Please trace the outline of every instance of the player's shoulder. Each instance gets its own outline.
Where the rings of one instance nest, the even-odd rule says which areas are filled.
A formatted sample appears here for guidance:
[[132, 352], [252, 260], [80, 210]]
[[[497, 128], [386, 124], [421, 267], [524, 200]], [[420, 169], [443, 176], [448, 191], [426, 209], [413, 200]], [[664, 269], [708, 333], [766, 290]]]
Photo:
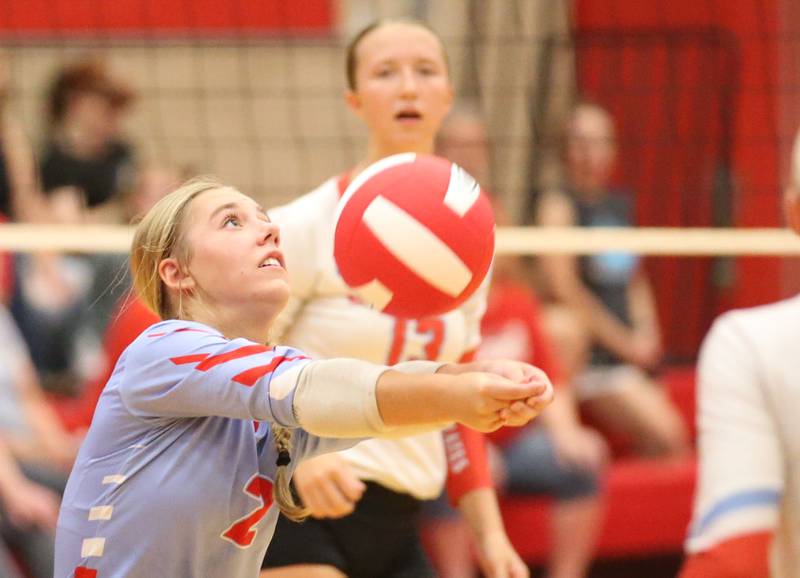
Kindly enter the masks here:
[[749, 308], [737, 309], [728, 312], [720, 316], [715, 323], [715, 327], [718, 331], [721, 329], [742, 331], [752, 335], [757, 335], [763, 330], [771, 334], [778, 332], [786, 333], [788, 332], [800, 334], [800, 295], [772, 303]]
[[745, 359], [761, 359], [764, 363], [783, 362], [786, 355], [794, 359], [793, 349], [800, 336], [800, 295], [792, 298], [765, 305], [750, 308], [733, 310], [721, 315], [714, 323], [703, 344], [702, 354], [705, 359], [715, 359], [720, 356], [728, 357], [734, 356], [741, 361]]
[[151, 352], [178, 345], [182, 346], [189, 342], [206, 337], [223, 338], [219, 332], [211, 327], [199, 322], [174, 319], [170, 319], [157, 322], [147, 328], [131, 343], [129, 350], [136, 352], [146, 351]]
[[332, 177], [314, 189], [283, 205], [272, 208], [268, 211], [270, 218], [283, 227], [290, 225], [295, 222], [306, 222], [318, 220], [327, 220], [333, 218], [339, 198], [338, 177]]

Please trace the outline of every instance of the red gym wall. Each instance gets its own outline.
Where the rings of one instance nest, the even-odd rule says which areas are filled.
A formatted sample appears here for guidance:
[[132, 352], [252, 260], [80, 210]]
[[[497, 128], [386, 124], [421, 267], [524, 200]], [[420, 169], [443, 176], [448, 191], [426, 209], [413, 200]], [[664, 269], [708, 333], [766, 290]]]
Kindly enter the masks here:
[[17, 36], [28, 39], [38, 36], [78, 36], [85, 33], [95, 37], [107, 33], [117, 37], [127, 35], [170, 35], [236, 32], [238, 37], [244, 32], [263, 34], [272, 32], [283, 34], [295, 32], [304, 34], [327, 33], [332, 28], [333, 13], [331, 0], [305, 0], [301, 2], [282, 0], [266, 0], [235, 2], [221, 2], [217, 0], [114, 0], [110, 2], [98, 2], [94, 0], [25, 0], [4, 2], [0, 12], [0, 31], [11, 37]]
[[[782, 182], [778, 160], [779, 52], [782, 38], [779, 34], [779, 0], [672, 0], [668, 2], [635, 2], [620, 0], [577, 0], [575, 10], [579, 85], [582, 92], [611, 108], [619, 124], [621, 147], [620, 183], [636, 190], [637, 213], [641, 224], [663, 226], [710, 226], [714, 224], [748, 227], [779, 226], [782, 222], [779, 199]], [[781, 261], [773, 258], [740, 258], [733, 260], [706, 260], [651, 259], [648, 265], [655, 278], [669, 349], [679, 356], [690, 357], [714, 314], [721, 310], [762, 303], [781, 297]], [[608, 49], [609, 38], [629, 38], [610, 55]], [[721, 121], [720, 106], [729, 109], [728, 130]], [[729, 170], [720, 172], [719, 158], [729, 158]], [[649, 49], [647, 60], [640, 60], [643, 45]]]

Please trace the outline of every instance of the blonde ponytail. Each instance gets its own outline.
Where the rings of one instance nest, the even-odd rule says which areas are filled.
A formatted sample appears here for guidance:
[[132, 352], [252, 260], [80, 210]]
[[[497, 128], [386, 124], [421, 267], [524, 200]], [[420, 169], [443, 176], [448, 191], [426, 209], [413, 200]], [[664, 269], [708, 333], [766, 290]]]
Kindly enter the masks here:
[[273, 486], [273, 497], [282, 514], [293, 521], [302, 521], [310, 515], [310, 510], [296, 502], [290, 486], [290, 475], [288, 466], [291, 458], [291, 450], [293, 433], [291, 429], [272, 423], [271, 428], [275, 446], [278, 453], [278, 458], [275, 482]]

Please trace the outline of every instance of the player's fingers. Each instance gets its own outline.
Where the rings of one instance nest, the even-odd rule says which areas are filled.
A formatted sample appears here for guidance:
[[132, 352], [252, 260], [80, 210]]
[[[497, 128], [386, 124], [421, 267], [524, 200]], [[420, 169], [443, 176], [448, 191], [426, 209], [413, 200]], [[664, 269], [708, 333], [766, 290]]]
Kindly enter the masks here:
[[509, 401], [518, 400], [541, 395], [547, 391], [547, 384], [538, 381], [534, 381], [523, 383], [515, 383], [509, 380], [499, 377], [494, 377], [486, 386], [485, 391], [490, 397], [496, 400]]
[[326, 479], [319, 478], [296, 487], [304, 504], [311, 512], [313, 516], [318, 518], [335, 517], [337, 510], [336, 504], [330, 497], [330, 492], [327, 487], [328, 483]]
[[358, 502], [366, 489], [366, 485], [354, 475], [352, 471], [349, 468], [345, 470], [341, 470], [336, 473], [336, 478], [339, 490], [344, 496], [348, 500], [353, 503]]
[[520, 560], [513, 561], [509, 570], [509, 578], [530, 578], [530, 573], [528, 567]]
[[355, 505], [355, 501], [348, 498], [345, 494], [335, 478], [331, 479], [327, 479], [320, 487], [319, 497], [324, 506], [327, 517], [338, 518], [353, 512]]
[[515, 402], [510, 406], [500, 412], [500, 416], [503, 421], [504, 425], [514, 427], [519, 427], [528, 423], [536, 417], [538, 413], [535, 409], [522, 402]]

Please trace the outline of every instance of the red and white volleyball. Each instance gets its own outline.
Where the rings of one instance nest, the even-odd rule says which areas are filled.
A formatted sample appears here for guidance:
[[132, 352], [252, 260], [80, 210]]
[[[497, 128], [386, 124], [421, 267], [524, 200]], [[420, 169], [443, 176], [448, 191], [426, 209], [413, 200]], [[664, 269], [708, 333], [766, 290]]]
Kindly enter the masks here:
[[399, 317], [418, 318], [441, 314], [458, 307], [476, 291], [488, 272], [494, 253], [495, 223], [490, 203], [476, 181], [458, 165], [436, 156], [405, 153], [385, 158], [371, 165], [354, 179], [345, 191], [339, 204], [335, 231], [334, 256], [342, 278], [362, 300], [379, 310]]

